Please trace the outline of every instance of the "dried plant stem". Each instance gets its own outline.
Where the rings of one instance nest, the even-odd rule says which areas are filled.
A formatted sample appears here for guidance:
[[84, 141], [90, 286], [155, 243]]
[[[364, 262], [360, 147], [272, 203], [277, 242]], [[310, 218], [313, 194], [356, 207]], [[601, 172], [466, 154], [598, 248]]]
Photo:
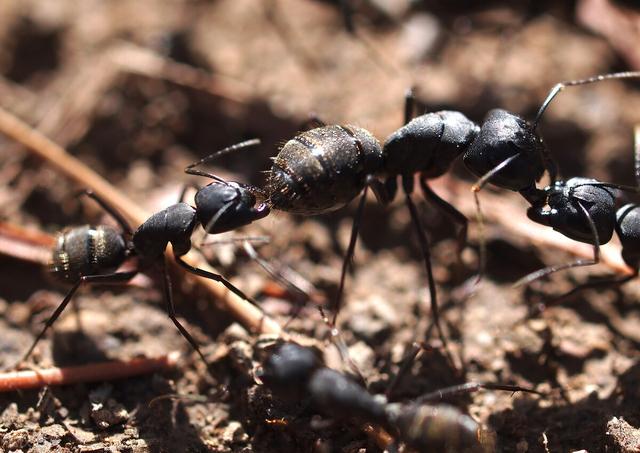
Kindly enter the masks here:
[[41, 265], [45, 265], [49, 262], [51, 253], [50, 249], [54, 243], [54, 237], [43, 232], [29, 229], [9, 223], [0, 221], [0, 253], [22, 260], [31, 262]]
[[29, 370], [0, 373], [0, 392], [38, 388], [51, 385], [68, 385], [78, 383], [104, 381], [108, 381], [161, 371], [175, 367], [179, 357], [179, 352], [175, 351], [165, 355], [154, 358], [137, 358], [120, 361], [112, 361], [60, 368], [55, 367], [36, 370]]
[[[149, 217], [148, 213], [114, 187], [97, 173], [69, 154], [65, 150], [31, 127], [4, 109], [0, 108], [0, 132], [14, 140], [42, 158], [59, 172], [76, 183], [81, 188], [89, 188], [118, 210], [134, 225], [140, 225]], [[282, 329], [279, 324], [256, 307], [245, 300], [231, 293], [220, 284], [208, 279], [198, 278], [194, 280], [213, 295], [215, 300], [220, 308], [228, 312], [239, 322], [252, 332], [259, 333], [282, 334]], [[193, 250], [182, 258], [189, 264], [206, 269], [210, 269], [200, 254]]]

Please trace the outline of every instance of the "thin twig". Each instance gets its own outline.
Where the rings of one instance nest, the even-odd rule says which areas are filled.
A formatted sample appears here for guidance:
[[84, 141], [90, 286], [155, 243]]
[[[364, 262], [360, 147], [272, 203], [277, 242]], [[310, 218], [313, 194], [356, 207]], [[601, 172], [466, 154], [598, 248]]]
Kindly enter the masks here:
[[0, 373], [0, 392], [38, 388], [53, 385], [68, 385], [78, 383], [104, 381], [126, 378], [144, 374], [148, 374], [169, 369], [175, 367], [180, 356], [179, 352], [175, 351], [155, 358], [139, 358], [95, 363], [84, 365], [60, 368], [55, 367], [37, 370], [29, 370]]
[[35, 230], [27, 229], [18, 225], [0, 221], [0, 253], [11, 257], [41, 265], [46, 265], [50, 261], [51, 249], [54, 243], [54, 237], [46, 233]]
[[[42, 158], [56, 170], [74, 182], [80, 187], [92, 190], [120, 212], [134, 225], [140, 225], [149, 217], [148, 213], [134, 202], [119, 191], [98, 174], [43, 135], [4, 109], [0, 108], [0, 132], [26, 147], [32, 152]], [[283, 334], [281, 326], [257, 307], [230, 292], [220, 284], [208, 279], [196, 278], [195, 282], [209, 292], [214, 298], [219, 307], [227, 312], [250, 331], [256, 333]], [[182, 257], [188, 264], [205, 269], [211, 269], [207, 264], [200, 253], [192, 249], [188, 254]]]

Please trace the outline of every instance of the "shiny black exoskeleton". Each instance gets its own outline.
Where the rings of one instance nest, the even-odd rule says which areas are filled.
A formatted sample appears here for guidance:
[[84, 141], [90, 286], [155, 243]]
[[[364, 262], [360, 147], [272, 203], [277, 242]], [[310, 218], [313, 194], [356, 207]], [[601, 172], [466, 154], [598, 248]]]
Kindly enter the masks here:
[[616, 214], [616, 232], [622, 245], [622, 258], [629, 267], [635, 271], [634, 277], [637, 275], [640, 268], [640, 205], [636, 204], [627, 204], [620, 208]]
[[306, 397], [314, 408], [335, 419], [351, 419], [361, 423], [370, 423], [381, 426], [397, 437], [399, 441], [420, 451], [493, 451], [492, 446], [479, 441], [478, 434], [481, 428], [472, 418], [451, 406], [425, 404], [428, 400], [437, 398], [436, 394], [453, 395], [486, 388], [514, 391], [529, 391], [518, 386], [488, 385], [471, 383], [435, 392], [411, 403], [389, 403], [382, 395], [373, 395], [355, 381], [343, 374], [326, 367], [313, 349], [303, 347], [294, 343], [282, 343], [276, 347], [264, 361], [259, 377], [266, 387], [277, 397], [291, 401], [298, 401]]
[[[637, 188], [611, 183], [606, 183], [587, 178], [572, 178], [566, 181], [555, 181], [555, 174], [551, 174], [551, 184], [543, 190], [532, 188], [520, 192], [531, 205], [527, 212], [528, 217], [535, 222], [548, 226], [574, 240], [593, 245], [593, 258], [579, 260], [561, 265], [551, 266], [532, 273], [520, 279], [514, 286], [526, 284], [551, 273], [575, 267], [597, 264], [600, 258], [600, 246], [608, 242], [617, 228], [621, 212], [616, 216], [615, 203], [619, 190], [637, 192], [640, 187], [640, 145], [636, 144], [636, 172]], [[533, 124], [534, 129], [550, 103], [561, 90], [568, 86], [574, 86], [598, 82], [609, 79], [640, 78], [640, 72], [623, 72], [596, 76], [586, 79], [563, 82], [554, 86], [540, 108]], [[566, 295], [572, 293], [591, 284], [579, 286]], [[626, 276], [621, 281], [629, 280]]]
[[[362, 197], [354, 220], [351, 239], [344, 258], [333, 323], [341, 306], [346, 271], [353, 255], [364, 204], [364, 196], [369, 186], [381, 202], [388, 203], [397, 192], [397, 179], [401, 177], [404, 198], [420, 243], [428, 280], [433, 318], [440, 338], [446, 344], [440, 325], [436, 290], [431, 266], [429, 242], [412, 198], [414, 176], [418, 174], [423, 195], [461, 225], [458, 241], [460, 250], [466, 242], [467, 219], [463, 214], [435, 194], [428, 185], [428, 180], [440, 176], [448, 171], [455, 159], [464, 153], [464, 161], [473, 173], [483, 175], [494, 170], [489, 181], [501, 187], [524, 192], [533, 191], [545, 168], [555, 175], [554, 167], [547, 165], [546, 152], [541, 141], [528, 123], [517, 116], [501, 110], [491, 111], [481, 128], [459, 112], [447, 111], [428, 113], [413, 118], [414, 104], [413, 94], [408, 94], [405, 107], [405, 125], [390, 135], [382, 147], [368, 131], [357, 127], [334, 125], [319, 127], [300, 134], [287, 142], [276, 156], [269, 172], [265, 191], [271, 208], [303, 215], [321, 214], [340, 208], [362, 193]], [[496, 165], [502, 165], [499, 171], [495, 171]]]
[[540, 194], [541, 198], [528, 209], [527, 216], [533, 221], [550, 227], [568, 237], [577, 241], [595, 244], [593, 226], [597, 234], [598, 243], [603, 244], [609, 241], [613, 234], [616, 222], [615, 213], [615, 201], [617, 194], [617, 190], [594, 179], [576, 177], [565, 181], [557, 181], [552, 185], [544, 189]]
[[[216, 178], [214, 182], [199, 190], [195, 197], [196, 208], [184, 202], [180, 202], [154, 214], [133, 232], [126, 220], [99, 197], [90, 191], [84, 192], [112, 215], [122, 228], [121, 232], [107, 226], [83, 226], [67, 230], [58, 237], [52, 256], [51, 271], [60, 279], [73, 284], [71, 289], [51, 316], [22, 359], [25, 362], [49, 327], [56, 321], [82, 283], [123, 283], [129, 281], [138, 273], [153, 267], [159, 268], [163, 275], [164, 293], [168, 314], [178, 329], [205, 362], [205, 358], [194, 339], [176, 318], [169, 277], [165, 263], [165, 252], [167, 245], [171, 242], [174, 257], [177, 263], [191, 273], [220, 282], [239, 297], [254, 303], [250, 298], [220, 275], [190, 265], [181, 258], [191, 250], [191, 236], [197, 225], [201, 224], [207, 233], [218, 233], [231, 230], [266, 216], [270, 209], [264, 204], [256, 206], [256, 197], [241, 185]], [[138, 267], [131, 271], [116, 272], [118, 268], [130, 257], [138, 258]]]

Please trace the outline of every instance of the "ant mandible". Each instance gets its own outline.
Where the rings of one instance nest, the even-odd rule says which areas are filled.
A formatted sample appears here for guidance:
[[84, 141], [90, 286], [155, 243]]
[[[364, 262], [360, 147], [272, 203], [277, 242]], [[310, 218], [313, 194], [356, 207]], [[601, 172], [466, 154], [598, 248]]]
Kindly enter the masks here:
[[[180, 202], [154, 214], [134, 231], [123, 216], [96, 194], [88, 190], [82, 193], [96, 201], [119, 224], [121, 231], [108, 226], [81, 226], [63, 231], [58, 237], [52, 252], [51, 272], [59, 279], [73, 285], [47, 322], [19, 363], [27, 360], [48, 329], [58, 318], [82, 284], [125, 283], [141, 272], [154, 268], [159, 269], [163, 276], [164, 297], [169, 318], [206, 364], [206, 359], [194, 339], [177, 319], [172, 295], [171, 282], [166, 266], [165, 252], [167, 245], [171, 243], [175, 261], [188, 272], [222, 283], [233, 293], [255, 305], [254, 301], [222, 276], [190, 265], [181, 258], [191, 250], [191, 236], [198, 223], [204, 227], [208, 235], [232, 230], [268, 215], [269, 207], [263, 203], [257, 206], [255, 195], [238, 183], [225, 181], [212, 175], [207, 175], [214, 178], [214, 182], [198, 190], [195, 196], [195, 207], [183, 202], [186, 186], [180, 198]], [[138, 267], [130, 271], [116, 271], [123, 263], [133, 257], [138, 257]], [[251, 140], [223, 149], [221, 153], [258, 144], [258, 140]]]

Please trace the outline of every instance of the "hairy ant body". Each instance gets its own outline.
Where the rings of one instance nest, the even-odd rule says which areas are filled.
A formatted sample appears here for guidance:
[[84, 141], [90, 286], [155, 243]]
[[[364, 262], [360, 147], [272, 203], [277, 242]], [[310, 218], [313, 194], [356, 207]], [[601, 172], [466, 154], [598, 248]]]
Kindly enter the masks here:
[[482, 388], [512, 391], [532, 391], [521, 387], [508, 385], [469, 383], [435, 392], [410, 403], [389, 403], [382, 395], [373, 395], [355, 381], [343, 374], [326, 367], [313, 349], [300, 346], [294, 343], [280, 343], [264, 361], [259, 378], [274, 394], [281, 398], [295, 401], [308, 397], [313, 407], [335, 418], [356, 420], [363, 423], [370, 423], [381, 426], [396, 436], [398, 440], [420, 451], [484, 451], [493, 449], [480, 441], [481, 426], [470, 417], [453, 406], [426, 404], [431, 401], [445, 396], [476, 391]]
[[[264, 204], [256, 205], [255, 196], [239, 184], [217, 178], [214, 182], [200, 189], [195, 196], [195, 207], [182, 201], [154, 214], [134, 231], [122, 215], [90, 190], [83, 193], [90, 197], [115, 219], [121, 228], [120, 232], [108, 226], [83, 226], [69, 229], [60, 234], [53, 250], [51, 270], [58, 278], [73, 285], [63, 300], [48, 320], [20, 362], [26, 361], [48, 329], [57, 319], [83, 283], [123, 283], [132, 279], [135, 275], [152, 267], [159, 268], [163, 274], [164, 294], [168, 315], [180, 332], [206, 363], [206, 359], [193, 338], [176, 318], [169, 275], [166, 268], [165, 253], [167, 245], [171, 243], [175, 261], [188, 272], [220, 282], [238, 296], [254, 304], [256, 303], [222, 276], [190, 265], [181, 258], [191, 250], [191, 236], [198, 223], [204, 227], [207, 234], [219, 233], [231, 230], [266, 216], [270, 209]], [[130, 271], [116, 271], [124, 262], [133, 257], [138, 257], [138, 267]], [[255, 140], [236, 145], [223, 151], [256, 144]]]

